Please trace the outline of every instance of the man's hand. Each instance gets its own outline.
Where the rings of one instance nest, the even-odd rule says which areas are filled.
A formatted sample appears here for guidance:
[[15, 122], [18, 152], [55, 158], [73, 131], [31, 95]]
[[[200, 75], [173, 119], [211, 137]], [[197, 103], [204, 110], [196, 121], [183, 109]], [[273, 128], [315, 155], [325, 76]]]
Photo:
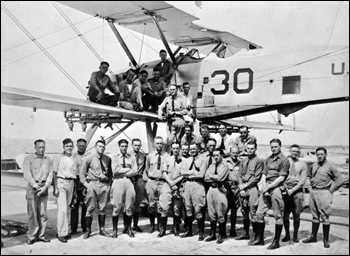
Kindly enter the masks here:
[[45, 186], [38, 191], [40, 192], [37, 192], [37, 196], [39, 197], [43, 196], [47, 194], [48, 188], [49, 187]]
[[262, 194], [267, 197], [270, 196], [271, 196], [269, 192], [267, 191], [266, 191]]
[[287, 191], [288, 195], [290, 195], [294, 192], [290, 189], [288, 190]]
[[59, 191], [55, 189], [53, 192], [53, 195], [56, 197], [58, 197], [59, 193]]
[[172, 190], [176, 191], [178, 188], [178, 186], [174, 185], [173, 187], [172, 185]]
[[120, 94], [119, 100], [122, 101], [124, 100], [124, 95], [125, 94], [121, 93]]
[[242, 197], [246, 197], [246, 192], [243, 190], [240, 191], [240, 196]]
[[101, 100], [103, 95], [101, 91], [100, 91], [98, 95], [96, 97], [97, 101], [100, 101]]

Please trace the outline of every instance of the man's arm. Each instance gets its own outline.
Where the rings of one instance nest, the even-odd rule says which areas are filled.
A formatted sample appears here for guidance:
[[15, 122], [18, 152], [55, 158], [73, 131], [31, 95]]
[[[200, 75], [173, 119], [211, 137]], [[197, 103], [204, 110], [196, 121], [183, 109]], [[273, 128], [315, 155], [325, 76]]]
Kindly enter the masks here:
[[146, 162], [145, 169], [143, 175], [143, 180], [146, 181], [148, 180], [148, 176], [150, 165], [150, 159], [149, 155], [147, 156], [146, 157]]
[[307, 178], [307, 174], [308, 170], [307, 164], [305, 162], [301, 162], [303, 163], [302, 169], [300, 173], [300, 179], [299, 181], [292, 189], [288, 190], [288, 194], [291, 195], [296, 191], [297, 191], [303, 187], [306, 182]]
[[[245, 184], [244, 185], [245, 187], [243, 189], [249, 188], [255, 186], [260, 182], [264, 165], [263, 161], [257, 161], [255, 168], [255, 172], [253, 177]], [[248, 169], [247, 171], [249, 171]]]
[[61, 158], [57, 155], [56, 154], [53, 158], [52, 162], [53, 178], [53, 194], [56, 198], [57, 197], [59, 193], [58, 190], [57, 182], [58, 176], [57, 178], [58, 167], [60, 159]]
[[198, 179], [203, 179], [206, 171], [206, 161], [203, 160], [205, 159], [199, 158], [200, 166], [198, 167], [200, 171], [199, 172], [197, 171], [192, 171], [192, 173], [189, 177], [191, 180], [191, 178]]
[[336, 191], [342, 186], [345, 181], [345, 178], [343, 177], [335, 166], [331, 165], [330, 169], [331, 175], [333, 181], [331, 186], [330, 191], [332, 194]]
[[119, 89], [117, 85], [113, 85], [111, 80], [109, 76], [105, 75], [108, 77], [107, 87], [110, 91], [116, 95], [120, 94]]
[[79, 178], [81, 183], [87, 188], [88, 188], [88, 184], [86, 179], [86, 175], [90, 164], [91, 163], [91, 159], [88, 157], [84, 159], [82, 159], [82, 164], [79, 174]]
[[27, 156], [24, 161], [23, 166], [23, 176], [24, 178], [30, 185], [32, 187], [35, 189], [39, 189], [39, 187], [35, 181], [35, 180], [31, 172], [31, 167], [30, 156]]
[[131, 169], [130, 167], [129, 169], [125, 174], [126, 177], [133, 177], [138, 175], [138, 170], [137, 166], [136, 159], [135, 157], [132, 157]]
[[97, 84], [97, 72], [93, 72], [91, 75], [89, 86], [95, 89], [101, 93], [103, 93], [100, 89]]

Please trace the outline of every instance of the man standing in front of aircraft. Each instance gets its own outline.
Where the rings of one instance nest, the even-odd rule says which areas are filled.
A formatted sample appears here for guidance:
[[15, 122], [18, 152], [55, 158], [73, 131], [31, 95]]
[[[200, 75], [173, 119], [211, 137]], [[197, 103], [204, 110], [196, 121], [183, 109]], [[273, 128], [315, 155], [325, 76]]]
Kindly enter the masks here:
[[[113, 85], [111, 80], [109, 76], [106, 75], [106, 71], [107, 73], [109, 67], [109, 63], [105, 61], [102, 61], [99, 68], [99, 71], [93, 72], [90, 79], [89, 83], [89, 87], [88, 96], [90, 101], [100, 104], [106, 105], [117, 106], [120, 95], [118, 87]], [[111, 92], [115, 94], [116, 95], [111, 95], [107, 94], [104, 92], [107, 87]]]
[[34, 142], [35, 148], [35, 153], [27, 156], [24, 160], [23, 167], [23, 177], [28, 183], [26, 190], [26, 194], [28, 218], [28, 235], [27, 244], [32, 246], [36, 241], [49, 242], [51, 241], [45, 237], [45, 235], [47, 224], [47, 212], [48, 190], [52, 182], [53, 175], [51, 159], [47, 156], [44, 155], [46, 143], [40, 139]]
[[237, 146], [241, 154], [245, 152], [247, 147], [248, 143], [252, 142], [253, 143], [257, 143], [256, 137], [250, 134], [247, 126], [242, 126], [239, 128], [240, 136], [237, 137], [234, 142], [235, 146]]
[[230, 152], [230, 148], [232, 147], [234, 142], [232, 137], [227, 133], [227, 128], [225, 124], [221, 124], [219, 127], [219, 135], [215, 137], [217, 143], [216, 147], [220, 149], [224, 152], [224, 158], [226, 158], [228, 157]]

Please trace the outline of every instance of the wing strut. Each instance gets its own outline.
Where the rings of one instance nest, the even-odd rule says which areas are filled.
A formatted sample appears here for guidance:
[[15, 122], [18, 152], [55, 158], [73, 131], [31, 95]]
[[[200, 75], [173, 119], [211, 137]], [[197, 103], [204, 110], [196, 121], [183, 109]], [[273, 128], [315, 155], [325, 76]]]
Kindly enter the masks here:
[[118, 31], [113, 22], [111, 19], [107, 19], [108, 23], [114, 34], [117, 38], [122, 47], [133, 65], [134, 65], [134, 67], [138, 69], [139, 67], [139, 66], [133, 56], [126, 44], [125, 42]]
[[175, 64], [176, 62], [175, 56], [172, 51], [164, 34], [162, 29], [157, 20], [156, 14], [155, 16], [154, 13], [150, 12], [149, 11], [144, 9], [143, 12], [147, 15], [149, 15], [152, 19], [157, 28], [158, 32], [165, 47], [173, 63]]

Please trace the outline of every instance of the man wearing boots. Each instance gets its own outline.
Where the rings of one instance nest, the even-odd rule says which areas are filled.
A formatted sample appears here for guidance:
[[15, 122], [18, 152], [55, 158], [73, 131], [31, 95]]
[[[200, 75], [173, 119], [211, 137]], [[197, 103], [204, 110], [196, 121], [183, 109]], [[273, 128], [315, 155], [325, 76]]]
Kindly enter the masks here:
[[216, 226], [217, 220], [219, 223], [219, 232], [218, 239], [216, 243], [219, 244], [223, 243], [224, 237], [226, 236], [225, 221], [225, 215], [227, 214], [228, 206], [228, 202], [226, 194], [226, 190], [224, 186], [224, 182], [229, 174], [229, 168], [226, 162], [224, 162], [222, 157], [223, 153], [221, 149], [216, 149], [213, 153], [215, 163], [211, 164], [209, 168], [205, 174], [205, 181], [211, 184], [206, 199], [207, 199], [208, 211], [211, 221], [211, 225], [210, 236], [205, 240], [206, 242], [216, 240]]
[[266, 164], [262, 176], [262, 193], [259, 198], [257, 213], [257, 219], [256, 228], [257, 238], [250, 245], [264, 245], [264, 233], [265, 225], [264, 216], [269, 209], [272, 208], [274, 216], [276, 220], [275, 231], [275, 236], [273, 242], [267, 249], [276, 249], [280, 247], [279, 242], [283, 226], [284, 203], [282, 197], [282, 191], [284, 187], [284, 182], [289, 173], [290, 164], [287, 158], [282, 154], [281, 150], [282, 142], [278, 139], [274, 139], [270, 141], [270, 147], [273, 154], [266, 159]]
[[[256, 213], [258, 207], [259, 199], [259, 194], [258, 183], [260, 182], [264, 165], [263, 161], [259, 158], [256, 155], [257, 146], [256, 142], [249, 142], [246, 146], [246, 151], [247, 157], [241, 162], [238, 176], [240, 195], [239, 199], [243, 218], [244, 229], [244, 233], [240, 236], [235, 239], [238, 240], [250, 240], [248, 243], [249, 245], [256, 240], [257, 236], [256, 228], [257, 224]], [[249, 213], [250, 215], [253, 228], [253, 233], [251, 237], [249, 235], [249, 228], [250, 224]]]
[[104, 154], [106, 144], [104, 140], [98, 140], [95, 145], [96, 153], [86, 158], [83, 162], [82, 167], [80, 171], [80, 180], [87, 189], [87, 193], [85, 199], [85, 203], [87, 207], [86, 219], [86, 226], [87, 230], [83, 238], [88, 239], [91, 234], [91, 227], [92, 223], [93, 213], [96, 207], [98, 207], [99, 213], [98, 212], [99, 227], [100, 231], [99, 232], [100, 235], [110, 237], [110, 236], [105, 230], [105, 219], [106, 215], [105, 211], [108, 200], [110, 187], [112, 180], [111, 158]]
[[182, 197], [180, 193], [181, 182], [183, 178], [180, 174], [182, 166], [184, 159], [181, 158], [179, 154], [180, 152], [180, 145], [178, 142], [174, 142], [171, 147], [172, 149], [173, 155], [167, 159], [163, 167], [163, 175], [167, 183], [165, 183], [161, 190], [160, 195], [159, 203], [161, 215], [160, 224], [160, 232], [158, 237], [163, 237], [166, 233], [166, 228], [168, 212], [172, 204], [173, 206], [173, 228], [172, 232], [175, 236], [179, 236], [179, 230], [181, 211], [183, 206]]
[[[228, 206], [230, 211], [231, 209], [230, 218], [231, 228], [230, 233], [230, 237], [236, 237], [237, 235], [235, 229], [236, 227], [237, 213], [239, 206], [239, 196], [238, 179], [238, 175], [240, 163], [239, 158], [238, 160], [239, 151], [237, 147], [233, 147], [232, 149], [231, 147], [231, 152], [230, 157], [227, 158], [226, 161], [229, 168], [229, 172], [228, 177], [226, 181], [226, 188], [228, 191]], [[227, 214], [225, 219], [227, 220]]]
[[125, 221], [126, 231], [129, 236], [133, 239], [134, 235], [131, 229], [132, 216], [133, 214], [135, 199], [136, 194], [132, 180], [138, 175], [137, 170], [136, 160], [134, 157], [127, 153], [128, 145], [128, 140], [123, 139], [118, 142], [120, 150], [120, 153], [112, 157], [112, 162], [113, 182], [110, 194], [111, 200], [113, 206], [112, 222], [113, 220], [113, 233], [112, 237], [117, 239], [118, 221], [119, 215], [125, 211]]
[[294, 214], [293, 215], [293, 224], [294, 228], [293, 233], [293, 242], [298, 243], [298, 232], [300, 224], [300, 215], [303, 210], [304, 195], [303, 190], [303, 186], [307, 179], [307, 173], [308, 169], [307, 164], [299, 159], [300, 153], [300, 146], [295, 144], [290, 147], [290, 151], [291, 155], [288, 159], [290, 162], [290, 172], [285, 182], [287, 189], [287, 195], [283, 198], [285, 203], [284, 218], [284, 225], [286, 236], [282, 240], [282, 242], [290, 241], [290, 234], [289, 229], [290, 225], [289, 218], [290, 213]]
[[[146, 191], [149, 203], [148, 207], [150, 222], [150, 228], [149, 233], [153, 233], [156, 229], [155, 222], [155, 218], [158, 213], [159, 209], [159, 198], [160, 192], [162, 188], [165, 183], [165, 179], [163, 177], [163, 167], [166, 160], [170, 155], [163, 151], [163, 138], [158, 135], [155, 139], [155, 146], [156, 150], [148, 155], [146, 162], [146, 167], [145, 171], [148, 179], [146, 186]], [[157, 216], [157, 223], [159, 226], [160, 220], [160, 216]]]
[[331, 206], [333, 198], [333, 193], [340, 188], [345, 180], [343, 178], [339, 172], [336, 167], [327, 161], [327, 151], [324, 147], [320, 147], [316, 149], [316, 154], [318, 162], [314, 163], [311, 170], [307, 173], [310, 178], [312, 188], [310, 192], [309, 207], [311, 211], [313, 220], [312, 221], [312, 233], [310, 237], [302, 242], [305, 243], [317, 243], [317, 233], [319, 228], [320, 222], [320, 218], [323, 225], [324, 245], [325, 249], [330, 247], [329, 240], [330, 224], [329, 219], [331, 212]]
[[204, 177], [206, 170], [206, 162], [204, 158], [199, 156], [199, 147], [195, 144], [190, 144], [190, 151], [191, 157], [186, 160], [182, 169], [181, 175], [185, 176], [186, 184], [185, 182], [183, 198], [186, 209], [185, 227], [187, 227], [187, 231], [181, 236], [182, 238], [187, 237], [193, 236], [192, 229], [192, 225], [194, 216], [197, 220], [199, 232], [199, 236], [198, 240], [203, 242], [204, 238], [204, 233], [205, 223], [204, 216], [203, 212], [205, 208], [205, 191], [203, 183]]

